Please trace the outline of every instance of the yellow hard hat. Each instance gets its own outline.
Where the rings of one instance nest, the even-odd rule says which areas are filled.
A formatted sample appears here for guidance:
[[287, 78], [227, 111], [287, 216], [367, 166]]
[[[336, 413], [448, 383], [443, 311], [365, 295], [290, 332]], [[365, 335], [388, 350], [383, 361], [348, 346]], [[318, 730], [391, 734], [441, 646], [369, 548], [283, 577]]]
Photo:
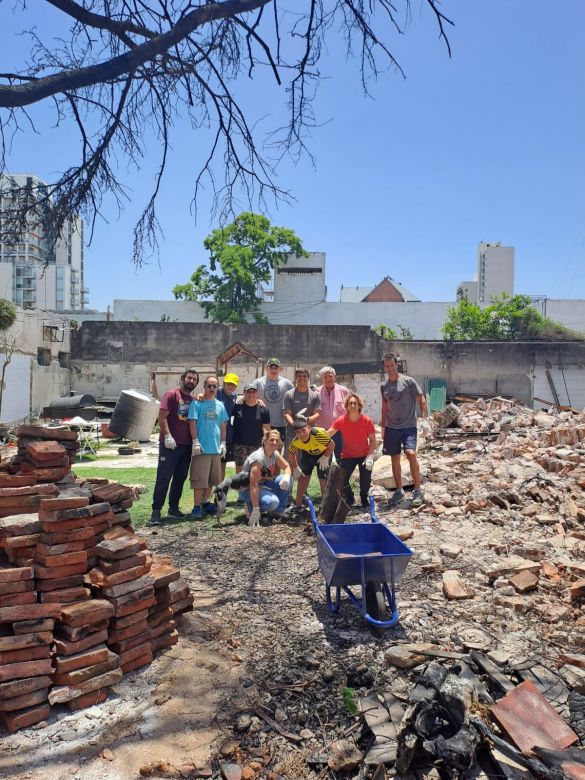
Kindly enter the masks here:
[[233, 384], [237, 386], [238, 385], [240, 380], [238, 375], [234, 373], [229, 373], [224, 376], [224, 384], [227, 383]]

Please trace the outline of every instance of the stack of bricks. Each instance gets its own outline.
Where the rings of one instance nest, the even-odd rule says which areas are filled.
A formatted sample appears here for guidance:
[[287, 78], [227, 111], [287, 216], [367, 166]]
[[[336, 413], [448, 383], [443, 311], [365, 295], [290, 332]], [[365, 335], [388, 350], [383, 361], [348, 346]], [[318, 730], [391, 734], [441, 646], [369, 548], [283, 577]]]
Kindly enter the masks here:
[[100, 479], [100, 483], [93, 482], [85, 483], [84, 487], [91, 491], [91, 502], [108, 502], [111, 507], [113, 515], [111, 522], [111, 526], [130, 527], [131, 523], [131, 517], [129, 511], [136, 498], [136, 495], [133, 488], [114, 482], [106, 480], [102, 483]]
[[[16, 567], [31, 566], [34, 561], [35, 549], [41, 534], [41, 528], [37, 513], [30, 513], [8, 517], [0, 519], [0, 541], [1, 565], [9, 564]], [[0, 597], [0, 606], [10, 606], [6, 603], [3, 604]], [[23, 587], [22, 592], [29, 590]]]
[[70, 710], [77, 710], [103, 702], [108, 697], [108, 688], [123, 679], [119, 656], [108, 649], [105, 643], [108, 637], [108, 622], [115, 610], [108, 601], [95, 599], [87, 602], [67, 605], [62, 609], [55, 628], [55, 672], [53, 676], [53, 687], [48, 695], [51, 704], [66, 703]]
[[59, 489], [53, 484], [47, 484], [37, 485], [34, 475], [12, 475], [0, 472], [0, 518], [16, 515], [32, 513], [38, 510], [42, 496], [53, 496], [58, 495]]
[[148, 622], [149, 608], [155, 605], [154, 586], [155, 579], [150, 573], [152, 558], [146, 550], [145, 542], [140, 538], [129, 534], [113, 539], [107, 539], [98, 544], [96, 549], [99, 565], [90, 571], [90, 581], [101, 597], [108, 600], [113, 605], [114, 615], [110, 621], [108, 636], [108, 647], [120, 656], [120, 665], [124, 673], [134, 670], [152, 661], [152, 652]]
[[35, 477], [38, 482], [57, 482], [64, 478], [70, 471], [79, 447], [76, 433], [65, 428], [50, 428], [39, 426], [21, 426], [18, 430], [17, 438], [18, 454], [11, 460], [10, 469], [12, 473], [30, 474]]
[[193, 610], [194, 598], [190, 591], [188, 584], [180, 579], [178, 579], [171, 583], [169, 587], [171, 592], [171, 608], [175, 617], [180, 614], [192, 611]]
[[107, 503], [89, 505], [88, 497], [64, 496], [42, 500], [39, 511], [39, 520], [42, 532], [35, 551], [35, 574], [41, 602], [67, 604], [91, 599], [91, 593], [84, 585], [84, 578], [95, 559], [95, 550], [98, 535], [109, 527], [110, 518], [112, 514]]
[[154, 577], [154, 588], [156, 603], [148, 610], [148, 625], [150, 633], [151, 645], [153, 654], [161, 649], [175, 644], [178, 640], [178, 635], [175, 629], [174, 612], [172, 608], [172, 596], [171, 587], [179, 580], [180, 571], [174, 568], [169, 558], [160, 556], [154, 559], [150, 574]]
[[[48, 696], [52, 680], [51, 646], [53, 641], [54, 618], [60, 613], [60, 605], [28, 603], [16, 606], [0, 607], [0, 718], [9, 732], [36, 724], [46, 719], [50, 711]], [[15, 595], [23, 594], [22, 583], [28, 588], [24, 593], [31, 594], [35, 600], [33, 569], [28, 566], [15, 568], [0, 568], [0, 591], [5, 594], [11, 589]]]

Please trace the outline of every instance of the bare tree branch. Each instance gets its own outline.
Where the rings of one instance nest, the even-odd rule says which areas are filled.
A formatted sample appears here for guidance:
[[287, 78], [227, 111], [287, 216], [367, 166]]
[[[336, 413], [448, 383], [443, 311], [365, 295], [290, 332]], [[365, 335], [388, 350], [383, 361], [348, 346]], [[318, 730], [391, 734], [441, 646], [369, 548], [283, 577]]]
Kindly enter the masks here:
[[[155, 208], [169, 152], [173, 125], [184, 120], [209, 141], [207, 148], [197, 148], [193, 159], [195, 199], [206, 183], [211, 186], [214, 213], [226, 219], [242, 207], [264, 209], [269, 199], [288, 200], [292, 194], [276, 183], [276, 166], [285, 155], [296, 161], [305, 154], [312, 160], [309, 147], [310, 133], [319, 126], [314, 106], [329, 40], [342, 38], [349, 58], [355, 59], [364, 92], [370, 94], [372, 82], [388, 69], [404, 74], [392, 51], [392, 36], [404, 34], [409, 23], [411, 0], [293, 0], [285, 6], [277, 0], [46, 0], [64, 22], [58, 35], [52, 35], [39, 24], [23, 32], [31, 42], [25, 62], [11, 64], [0, 76], [0, 175], [7, 170], [13, 139], [27, 132], [37, 132], [26, 107], [49, 99], [53, 105], [54, 127], [72, 123], [79, 135], [79, 147], [73, 147], [71, 165], [43, 191], [40, 201], [25, 194], [13, 216], [0, 225], [0, 233], [15, 240], [26, 230], [27, 215], [42, 221], [56, 239], [70, 214], [80, 212], [92, 229], [108, 197], [122, 210], [129, 199], [120, 171], [123, 163], [138, 169], [151, 159], [152, 136], [162, 149], [152, 189], [135, 230], [133, 258], [140, 265], [148, 251], [156, 251], [159, 229]], [[254, 116], [239, 97], [238, 80], [243, 74], [255, 79], [259, 71], [269, 71], [285, 96], [287, 119], [265, 128], [267, 117]], [[422, 7], [429, 10], [450, 55], [446, 29], [453, 22], [444, 14], [440, 0], [423, 0]], [[27, 12], [23, 1], [13, 13]]]

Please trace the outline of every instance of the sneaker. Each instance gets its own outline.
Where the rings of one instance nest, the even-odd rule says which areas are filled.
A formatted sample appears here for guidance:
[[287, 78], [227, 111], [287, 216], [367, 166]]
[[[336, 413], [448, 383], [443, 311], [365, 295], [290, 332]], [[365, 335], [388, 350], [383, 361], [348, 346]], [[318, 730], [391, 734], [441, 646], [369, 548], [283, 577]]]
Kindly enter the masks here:
[[365, 509], [369, 509], [370, 507], [370, 502], [369, 497], [366, 496], [361, 498], [361, 507]]
[[393, 495], [389, 500], [387, 504], [388, 508], [395, 507], [401, 503], [405, 499], [405, 495], [404, 491], [401, 487], [400, 489], [396, 489]]
[[194, 506], [190, 514], [190, 519], [193, 520], [198, 520], [202, 519], [203, 515], [202, 507], [200, 506]]
[[425, 501], [424, 495], [420, 489], [415, 489], [413, 492], [413, 498], [411, 504], [412, 507], [418, 507], [422, 505]]
[[161, 511], [153, 509], [152, 512], [151, 516], [149, 520], [149, 525], [161, 525], [162, 523]]
[[217, 513], [217, 507], [215, 503], [208, 501], [204, 503], [203, 502], [202, 509], [203, 513], [211, 515], [213, 515]]
[[167, 513], [167, 517], [173, 519], [181, 519], [187, 517], [186, 513], [184, 513], [177, 507], [170, 508]]

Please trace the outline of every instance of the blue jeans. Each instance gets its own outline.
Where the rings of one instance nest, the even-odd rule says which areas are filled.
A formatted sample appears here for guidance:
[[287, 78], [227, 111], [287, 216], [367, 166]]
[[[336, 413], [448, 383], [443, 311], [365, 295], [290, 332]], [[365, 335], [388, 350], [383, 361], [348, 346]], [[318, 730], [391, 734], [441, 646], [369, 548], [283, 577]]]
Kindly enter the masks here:
[[[276, 511], [283, 512], [287, 505], [289, 495], [293, 486], [293, 481], [291, 478], [291, 487], [286, 491], [279, 486], [282, 479], [282, 475], [278, 475], [275, 479], [260, 483], [259, 488], [259, 505], [261, 512], [265, 512]], [[249, 511], [253, 509], [249, 489], [240, 492], [240, 500], [244, 501]]]

